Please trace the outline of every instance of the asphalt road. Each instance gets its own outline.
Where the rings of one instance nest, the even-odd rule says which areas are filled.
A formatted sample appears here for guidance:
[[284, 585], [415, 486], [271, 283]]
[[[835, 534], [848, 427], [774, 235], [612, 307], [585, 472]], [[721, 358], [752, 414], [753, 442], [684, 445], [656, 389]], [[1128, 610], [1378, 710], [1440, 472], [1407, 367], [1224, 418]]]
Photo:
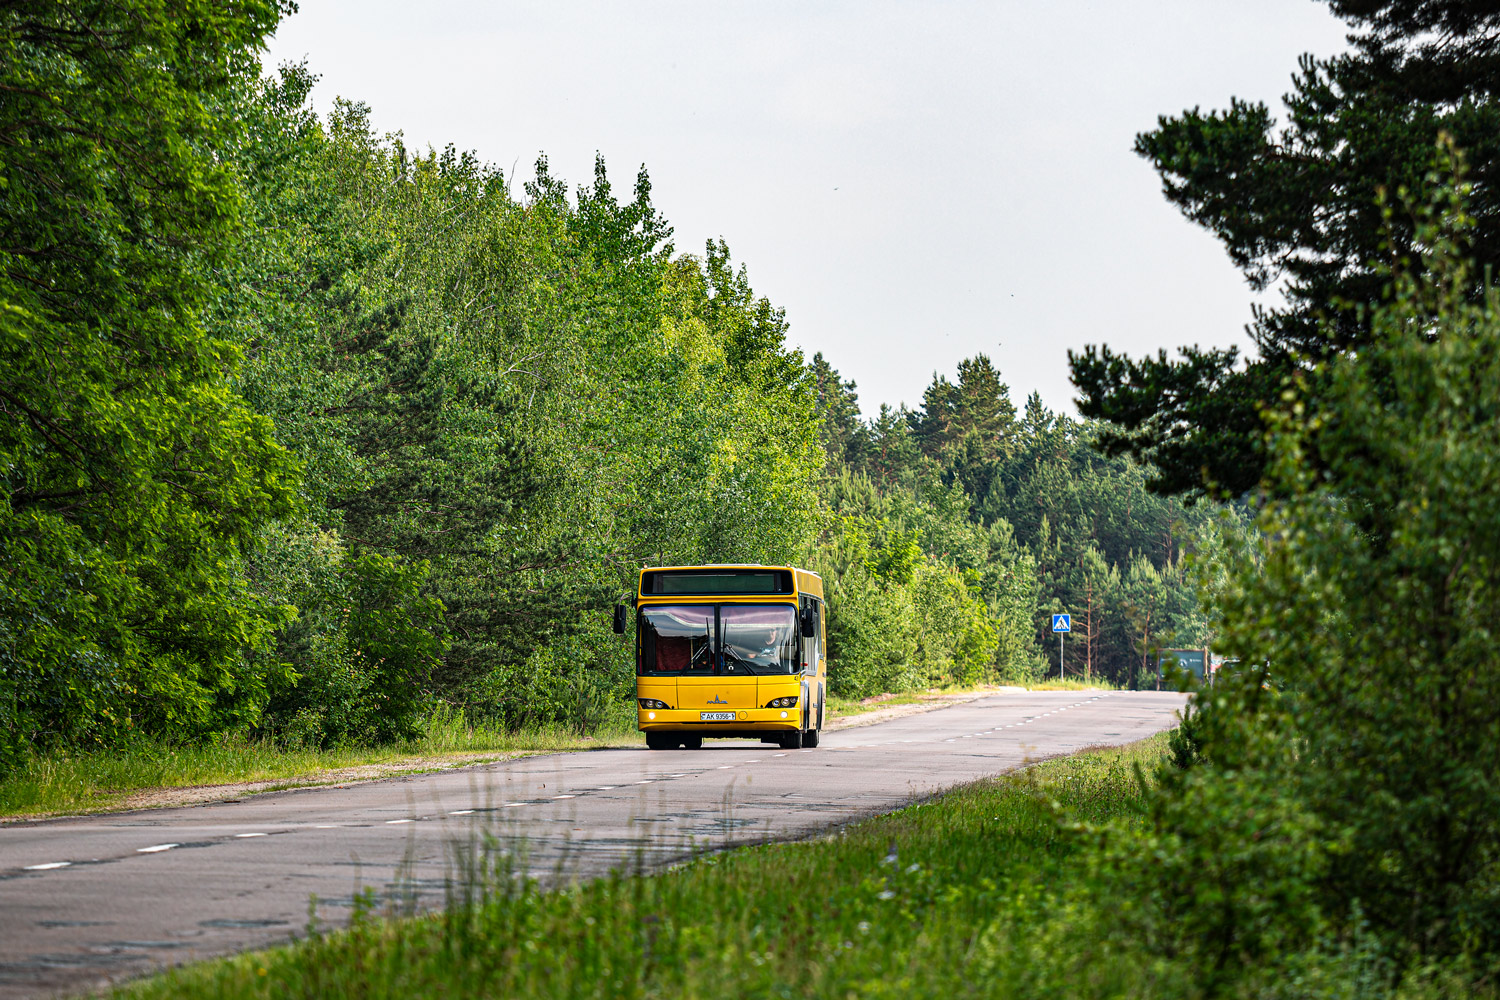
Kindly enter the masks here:
[[622, 749], [551, 755], [413, 777], [258, 795], [236, 802], [0, 826], [0, 998], [82, 992], [172, 964], [278, 943], [306, 932], [312, 896], [316, 918], [324, 927], [345, 923], [356, 894], [372, 890], [390, 907], [437, 907], [472, 846], [492, 836], [531, 873], [544, 879], [593, 876], [622, 865], [655, 867], [701, 850], [801, 836], [907, 803], [945, 788], [1090, 746], [1128, 743], [1171, 726], [1185, 698], [1177, 693], [1025, 692], [1000, 694], [962, 705], [824, 735], [820, 749], [793, 751], [747, 741], [709, 742], [702, 751]]

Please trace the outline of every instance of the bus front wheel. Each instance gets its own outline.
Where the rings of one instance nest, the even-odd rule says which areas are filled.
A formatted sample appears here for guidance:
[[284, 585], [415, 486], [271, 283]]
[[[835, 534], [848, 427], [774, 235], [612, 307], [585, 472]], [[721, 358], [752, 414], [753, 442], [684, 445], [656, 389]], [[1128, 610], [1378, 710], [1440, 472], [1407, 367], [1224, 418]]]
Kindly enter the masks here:
[[654, 750], [660, 750], [673, 749], [677, 746], [678, 738], [670, 734], [649, 732], [646, 735], [646, 742], [649, 749]]

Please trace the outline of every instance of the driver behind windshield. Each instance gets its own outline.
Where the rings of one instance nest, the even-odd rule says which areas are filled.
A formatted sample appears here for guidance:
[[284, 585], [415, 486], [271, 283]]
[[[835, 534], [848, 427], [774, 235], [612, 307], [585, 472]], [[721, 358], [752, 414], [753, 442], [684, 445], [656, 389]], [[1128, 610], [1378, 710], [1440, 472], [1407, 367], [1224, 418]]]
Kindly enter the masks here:
[[782, 628], [762, 628], [736, 629], [726, 643], [726, 669], [732, 669], [736, 661], [758, 669], [779, 667], [781, 659]]

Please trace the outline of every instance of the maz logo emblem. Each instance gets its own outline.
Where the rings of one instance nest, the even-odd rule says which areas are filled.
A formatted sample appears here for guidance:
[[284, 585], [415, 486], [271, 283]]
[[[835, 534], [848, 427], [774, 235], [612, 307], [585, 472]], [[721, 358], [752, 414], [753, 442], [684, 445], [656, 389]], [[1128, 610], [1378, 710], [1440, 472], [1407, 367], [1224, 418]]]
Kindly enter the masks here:
[[722, 700], [716, 695], [715, 699], [708, 702], [708, 704], [727, 704], [727, 701]]

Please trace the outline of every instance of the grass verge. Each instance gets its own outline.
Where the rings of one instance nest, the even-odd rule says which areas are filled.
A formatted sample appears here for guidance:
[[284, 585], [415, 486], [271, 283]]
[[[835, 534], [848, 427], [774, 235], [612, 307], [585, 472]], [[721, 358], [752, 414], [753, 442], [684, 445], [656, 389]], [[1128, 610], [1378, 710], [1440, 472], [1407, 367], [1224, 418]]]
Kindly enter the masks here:
[[828, 695], [828, 719], [851, 718], [896, 707], [924, 704], [940, 707], [963, 695], [977, 697], [1022, 689], [1029, 691], [1112, 691], [1121, 689], [1106, 682], [1097, 680], [1086, 682], [1069, 678], [1063, 681], [1051, 680], [1030, 681], [1013, 685], [991, 684], [974, 687], [951, 687], [884, 694], [860, 699]]
[[484, 996], [529, 997], [824, 997], [1070, 995], [1066, 985], [1050, 981], [1051, 956], [1038, 930], [1085, 872], [1075, 857], [1089, 841], [1059, 816], [1090, 825], [1137, 815], [1142, 797], [1134, 765], [1150, 770], [1167, 750], [1164, 735], [1139, 744], [1046, 762], [1017, 775], [979, 782], [925, 803], [857, 824], [820, 840], [745, 849], [710, 857], [657, 876], [621, 875], [549, 892], [512, 878], [503, 867], [454, 890], [454, 903], [443, 913], [402, 920], [359, 917], [349, 929], [280, 948], [185, 968], [126, 987], [121, 994], [138, 998], [334, 996], [389, 997]]
[[[466, 723], [458, 712], [439, 713], [429, 720], [422, 737], [394, 744], [313, 749], [289, 748], [270, 741], [229, 738], [203, 743], [177, 744], [144, 739], [126, 747], [90, 752], [62, 752], [32, 756], [0, 778], [0, 819], [95, 812], [139, 806], [175, 804], [170, 798], [142, 793], [187, 787], [253, 784], [252, 791], [425, 770], [492, 757], [638, 743], [642, 737], [633, 728], [604, 730], [585, 738], [564, 729], [507, 732]], [[378, 768], [377, 774], [349, 775], [350, 770]]]
[[942, 696], [922, 693], [903, 693], [901, 694], [889, 694], [861, 699], [828, 695], [826, 705], [826, 718], [830, 721], [834, 719], [855, 717], [889, 708], [940, 701]]
[[1026, 684], [1027, 689], [1031, 691], [1091, 691], [1096, 690], [1111, 691], [1124, 690], [1126, 689], [1103, 680], [1093, 679], [1085, 681], [1074, 678], [1059, 679], [1055, 678], [1045, 679], [1031, 681]]

